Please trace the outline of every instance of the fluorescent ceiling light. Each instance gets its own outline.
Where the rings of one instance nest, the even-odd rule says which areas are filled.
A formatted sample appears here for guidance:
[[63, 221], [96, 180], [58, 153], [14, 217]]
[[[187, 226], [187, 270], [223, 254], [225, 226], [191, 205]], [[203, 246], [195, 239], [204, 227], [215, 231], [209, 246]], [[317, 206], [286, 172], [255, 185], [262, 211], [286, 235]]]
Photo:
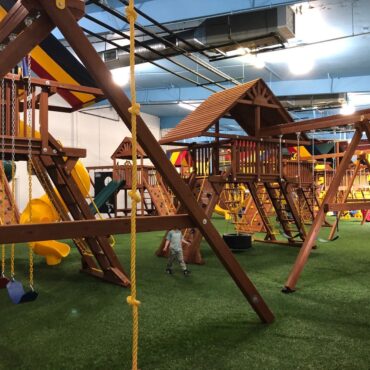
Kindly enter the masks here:
[[243, 62], [243, 63], [252, 65], [253, 66], [258, 69], [261, 69], [265, 67], [265, 62], [262, 58], [255, 54], [251, 54], [249, 51], [249, 49], [242, 49], [244, 50], [244, 54], [241, 55], [238, 59]]
[[368, 93], [348, 93], [347, 95], [349, 103], [355, 106], [359, 106], [370, 105], [370, 94]]
[[254, 62], [254, 64], [253, 64], [255, 68], [260, 69], [266, 68], [265, 67], [265, 62], [260, 58], [256, 55]]
[[312, 70], [314, 66], [314, 62], [313, 59], [306, 55], [299, 55], [291, 59], [288, 63], [289, 68], [292, 74], [297, 75], [303, 75], [308, 73]]
[[119, 86], [124, 86], [128, 84], [130, 78], [129, 73], [129, 67], [120, 67], [122, 68], [118, 68], [111, 70], [112, 78], [115, 83]]
[[181, 102], [179, 102], [178, 105], [180, 107], [188, 110], [193, 111], [197, 108], [195, 105], [187, 103]]
[[340, 114], [345, 115], [350, 115], [354, 113], [355, 111], [355, 107], [351, 104], [347, 103], [343, 103], [345, 104], [342, 104], [342, 108], [340, 110]]

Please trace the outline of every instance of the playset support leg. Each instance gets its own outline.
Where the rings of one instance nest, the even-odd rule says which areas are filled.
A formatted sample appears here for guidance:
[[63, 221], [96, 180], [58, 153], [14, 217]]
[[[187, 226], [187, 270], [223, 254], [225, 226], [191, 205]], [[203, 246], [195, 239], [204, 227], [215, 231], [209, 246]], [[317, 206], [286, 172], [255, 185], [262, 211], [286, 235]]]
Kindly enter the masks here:
[[362, 129], [357, 127], [351, 142], [348, 147], [346, 152], [335, 174], [314, 221], [301, 248], [291, 272], [282, 291], [285, 293], [289, 293], [294, 292], [297, 282], [301, 274], [316, 240], [325, 218], [325, 213], [324, 208], [325, 204], [332, 202], [337, 192], [338, 188], [352, 157], [355, 152], [356, 148], [360, 141], [362, 136]]

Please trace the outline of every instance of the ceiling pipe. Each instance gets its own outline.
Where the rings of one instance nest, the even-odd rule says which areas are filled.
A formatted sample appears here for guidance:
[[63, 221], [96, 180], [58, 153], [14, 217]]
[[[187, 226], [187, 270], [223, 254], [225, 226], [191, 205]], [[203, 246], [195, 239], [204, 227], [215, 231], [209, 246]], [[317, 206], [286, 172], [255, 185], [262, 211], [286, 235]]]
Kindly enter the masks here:
[[[174, 34], [164, 37], [159, 36], [137, 24], [137, 29], [152, 38], [152, 40], [141, 42], [135, 51], [139, 54], [150, 60], [158, 60], [158, 52], [165, 57], [169, 57], [181, 54], [189, 58], [191, 52], [197, 52], [209, 49], [218, 49], [223, 48], [227, 50], [235, 49], [246, 45], [250, 46], [257, 45], [260, 47], [267, 43], [273, 43], [282, 45], [289, 38], [294, 37], [294, 12], [288, 7], [279, 7], [261, 11], [224, 16], [215, 18], [207, 19], [199, 26], [194, 29]], [[129, 65], [129, 57], [127, 53], [118, 53], [118, 59], [106, 61], [107, 65], [113, 68]], [[123, 15], [106, 5], [101, 3], [97, 0], [91, 0], [90, 3], [94, 3], [109, 13], [126, 22], [128, 21]], [[203, 62], [202, 66], [221, 77], [230, 79], [235, 84], [239, 83], [235, 80], [233, 81], [229, 76], [216, 69], [212, 68], [199, 58], [195, 59], [192, 55], [190, 59], [197, 63]], [[138, 64], [143, 60], [137, 60]]]

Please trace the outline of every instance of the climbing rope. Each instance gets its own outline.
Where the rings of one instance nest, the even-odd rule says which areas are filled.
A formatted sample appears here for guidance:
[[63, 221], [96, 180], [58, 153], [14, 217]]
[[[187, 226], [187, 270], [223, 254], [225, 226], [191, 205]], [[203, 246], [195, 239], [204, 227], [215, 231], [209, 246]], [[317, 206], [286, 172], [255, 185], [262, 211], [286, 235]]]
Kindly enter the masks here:
[[127, 303], [132, 306], [133, 327], [132, 328], [132, 370], [138, 370], [138, 348], [139, 326], [139, 309], [140, 301], [137, 300], [136, 277], [136, 215], [137, 205], [140, 201], [140, 198], [137, 193], [137, 116], [140, 115], [140, 106], [136, 100], [135, 66], [135, 23], [137, 18], [137, 14], [134, 5], [134, 0], [130, 0], [129, 5], [126, 9], [126, 14], [129, 21], [130, 29], [130, 86], [132, 105], [128, 110], [131, 114], [132, 148], [132, 187], [129, 193], [132, 201], [131, 210], [131, 262], [130, 267], [131, 291], [131, 295], [127, 297]]

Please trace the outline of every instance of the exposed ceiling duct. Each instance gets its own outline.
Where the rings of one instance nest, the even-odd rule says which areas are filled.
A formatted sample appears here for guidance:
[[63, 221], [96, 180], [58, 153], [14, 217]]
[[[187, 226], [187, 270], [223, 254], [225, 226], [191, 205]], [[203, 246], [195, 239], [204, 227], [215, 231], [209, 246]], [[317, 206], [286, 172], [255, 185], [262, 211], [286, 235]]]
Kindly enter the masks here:
[[[295, 23], [295, 15], [292, 8], [285, 6], [265, 10], [261, 10], [253, 12], [235, 14], [207, 19], [197, 27], [192, 30], [177, 33], [175, 36], [168, 36], [161, 39], [145, 41], [141, 42], [141, 46], [136, 47], [135, 52], [138, 56], [145, 57], [146, 60], [156, 60], [166, 57], [174, 56], [180, 54], [179, 49], [190, 52], [200, 50], [207, 50], [211, 52], [210, 59], [220, 56], [224, 57], [227, 52], [241, 48], [247, 48], [253, 52], [258, 52], [276, 47], [282, 47], [287, 40], [294, 37]], [[129, 54], [115, 49], [101, 53], [108, 66], [111, 69], [129, 65]], [[138, 57], [136, 63], [142, 63], [144, 60]]]

